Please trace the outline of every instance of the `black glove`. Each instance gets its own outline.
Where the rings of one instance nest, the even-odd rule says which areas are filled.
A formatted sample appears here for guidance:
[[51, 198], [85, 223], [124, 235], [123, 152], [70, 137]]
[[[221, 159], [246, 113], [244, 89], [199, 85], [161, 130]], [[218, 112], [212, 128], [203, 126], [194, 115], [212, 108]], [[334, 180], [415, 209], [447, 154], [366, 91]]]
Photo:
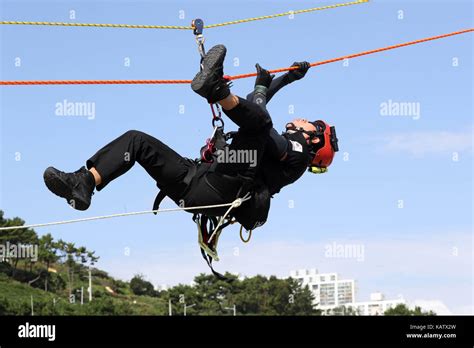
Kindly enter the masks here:
[[292, 67], [298, 67], [300, 68], [294, 70], [290, 70], [288, 73], [289, 81], [290, 83], [303, 78], [309, 69], [310, 67], [310, 63], [305, 61], [301, 62], [297, 62], [293, 63]]
[[257, 71], [257, 75], [255, 83], [255, 86], [260, 85], [268, 88], [270, 85], [275, 75], [270, 74], [267, 70], [263, 68], [257, 63], [256, 66]]

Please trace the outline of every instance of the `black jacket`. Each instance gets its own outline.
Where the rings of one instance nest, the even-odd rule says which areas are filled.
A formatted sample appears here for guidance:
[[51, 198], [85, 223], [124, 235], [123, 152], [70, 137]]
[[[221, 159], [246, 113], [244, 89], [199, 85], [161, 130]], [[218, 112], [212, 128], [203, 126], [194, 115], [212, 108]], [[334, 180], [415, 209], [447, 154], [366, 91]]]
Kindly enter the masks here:
[[[269, 133], [269, 138], [267, 142], [263, 158], [259, 166], [258, 177], [268, 188], [271, 195], [277, 193], [284, 187], [298, 180], [304, 173], [307, 169], [310, 159], [307, 144], [304, 136], [300, 133], [280, 135], [273, 127]], [[253, 92], [247, 95], [247, 100], [256, 103], [266, 110], [266, 105], [281, 88], [289, 84], [288, 73], [287, 73], [273, 80], [265, 95]], [[280, 160], [285, 156], [284, 160]]]

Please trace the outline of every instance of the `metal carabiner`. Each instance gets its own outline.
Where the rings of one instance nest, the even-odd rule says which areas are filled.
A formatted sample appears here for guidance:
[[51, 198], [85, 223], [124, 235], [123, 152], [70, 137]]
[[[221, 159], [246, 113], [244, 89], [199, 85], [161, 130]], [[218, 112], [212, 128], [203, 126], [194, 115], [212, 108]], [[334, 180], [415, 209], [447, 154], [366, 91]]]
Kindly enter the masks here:
[[[215, 127], [223, 128], [224, 126], [224, 122], [221, 116], [221, 110], [218, 104], [210, 104], [211, 109], [213, 116], [212, 122], [212, 126]], [[220, 126], [218, 126], [217, 127], [216, 122], [220, 122]], [[215, 111], [214, 106], [215, 105], [216, 109]], [[217, 113], [216, 111], [217, 109]]]
[[206, 140], [206, 144], [201, 148], [201, 160], [207, 163], [212, 163], [213, 161], [213, 155], [216, 149], [215, 148], [215, 135], [218, 127], [214, 127], [213, 131], [210, 137]]
[[[213, 118], [212, 121], [212, 126], [218, 128], [223, 128], [224, 126], [224, 122], [222, 118], [218, 117], [219, 118]], [[220, 125], [216, 125], [216, 122], [220, 122]]]
[[213, 162], [213, 158], [212, 158], [215, 151], [215, 146], [214, 141], [210, 138], [206, 140], [206, 144], [203, 148], [203, 150], [201, 153], [201, 160], [204, 162], [209, 163]]

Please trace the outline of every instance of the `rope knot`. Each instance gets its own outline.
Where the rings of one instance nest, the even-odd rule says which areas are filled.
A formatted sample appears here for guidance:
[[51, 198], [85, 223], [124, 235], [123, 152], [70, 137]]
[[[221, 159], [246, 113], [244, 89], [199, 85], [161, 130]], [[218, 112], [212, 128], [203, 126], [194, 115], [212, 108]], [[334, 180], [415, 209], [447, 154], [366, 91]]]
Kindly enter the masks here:
[[231, 209], [235, 208], [240, 207], [241, 204], [246, 201], [250, 199], [252, 195], [251, 194], [250, 192], [247, 192], [245, 196], [240, 198], [239, 198], [236, 199], [232, 202], [230, 210]]
[[240, 206], [241, 205], [243, 201], [242, 198], [237, 198], [237, 199], [233, 201], [232, 206], [232, 208], [236, 208]]

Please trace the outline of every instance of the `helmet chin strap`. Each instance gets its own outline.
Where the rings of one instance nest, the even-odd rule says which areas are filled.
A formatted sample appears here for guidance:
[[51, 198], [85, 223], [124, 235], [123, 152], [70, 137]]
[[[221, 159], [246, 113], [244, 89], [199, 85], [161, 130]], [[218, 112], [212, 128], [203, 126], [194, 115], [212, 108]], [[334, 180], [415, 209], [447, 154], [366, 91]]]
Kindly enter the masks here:
[[[308, 145], [310, 149], [310, 153], [314, 155], [318, 149], [318, 144], [322, 143], [320, 137], [324, 134], [323, 131], [308, 131], [301, 127], [297, 127], [294, 123], [291, 122], [286, 125], [286, 131], [291, 134], [291, 133], [298, 132], [305, 134], [308, 136], [307, 141], [307, 145]], [[320, 140], [318, 143], [313, 143], [313, 140], [316, 139], [316, 138]]]
[[323, 134], [323, 132], [313, 131], [308, 131], [301, 127], [296, 127], [296, 125], [293, 125], [295, 124], [291, 122], [286, 124], [286, 130], [289, 134], [290, 133], [298, 132], [306, 134], [309, 138], [306, 140], [309, 140], [308, 145], [311, 146], [312, 144], [312, 140], [316, 138], [320, 138], [318, 137]]

